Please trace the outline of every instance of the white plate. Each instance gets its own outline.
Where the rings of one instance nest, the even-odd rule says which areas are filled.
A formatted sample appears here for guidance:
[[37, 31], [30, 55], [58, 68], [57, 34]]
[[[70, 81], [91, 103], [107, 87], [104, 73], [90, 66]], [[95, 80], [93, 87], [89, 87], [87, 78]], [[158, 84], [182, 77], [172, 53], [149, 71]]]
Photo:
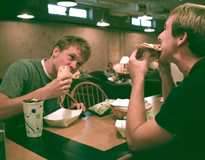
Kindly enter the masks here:
[[116, 120], [115, 126], [119, 132], [122, 136], [124, 139], [126, 136], [126, 120]]
[[82, 111], [82, 109], [78, 110], [71, 110], [63, 108], [60, 109], [44, 117], [44, 119], [47, 123], [49, 126], [58, 127], [66, 127], [70, 125], [72, 123], [78, 119]]

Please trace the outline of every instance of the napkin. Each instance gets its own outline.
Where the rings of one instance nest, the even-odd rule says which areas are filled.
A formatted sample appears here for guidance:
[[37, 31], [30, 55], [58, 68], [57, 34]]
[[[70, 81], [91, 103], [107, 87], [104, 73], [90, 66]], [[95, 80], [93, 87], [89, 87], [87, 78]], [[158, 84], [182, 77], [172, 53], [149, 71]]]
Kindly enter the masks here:
[[[118, 99], [114, 101], [110, 104], [113, 106], [117, 108], [127, 110], [129, 105], [129, 99]], [[145, 98], [144, 100], [145, 104], [145, 109], [147, 110], [153, 107], [152, 106], [149, 102], [148, 104], [148, 102]]]
[[115, 101], [111, 103], [111, 105], [117, 108], [127, 110], [128, 108], [129, 103], [129, 99], [119, 99], [115, 100]]
[[89, 108], [88, 107], [88, 111], [89, 111], [99, 116], [104, 116], [108, 114], [109, 114], [110, 110], [110, 103], [114, 101], [113, 99], [106, 99], [106, 100], [97, 104], [96, 104], [93, 106]]

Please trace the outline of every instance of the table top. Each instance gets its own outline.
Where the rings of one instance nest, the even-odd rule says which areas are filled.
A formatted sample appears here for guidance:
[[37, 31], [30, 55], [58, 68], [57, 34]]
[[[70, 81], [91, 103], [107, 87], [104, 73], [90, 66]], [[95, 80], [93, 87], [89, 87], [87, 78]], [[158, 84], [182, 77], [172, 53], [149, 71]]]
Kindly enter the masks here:
[[[26, 136], [26, 132], [25, 127], [20, 127], [6, 132], [6, 144], [7, 160], [20, 159], [20, 160], [35, 159], [63, 159], [61, 160], [68, 159], [83, 160], [87, 159], [92, 160], [102, 160], [106, 159], [110, 160], [123, 159], [123, 157], [129, 154], [129, 150], [125, 138], [123, 138], [117, 130], [115, 126], [115, 122], [117, 118], [112, 114], [103, 117], [99, 117], [88, 112], [87, 112], [85, 117], [80, 118], [75, 122], [66, 128], [62, 128], [44, 127], [43, 133], [41, 137], [35, 138], [30, 138]], [[160, 101], [159, 95], [157, 96], [153, 96], [146, 98], [148, 102], [152, 104], [153, 108], [158, 112], [163, 102]]]

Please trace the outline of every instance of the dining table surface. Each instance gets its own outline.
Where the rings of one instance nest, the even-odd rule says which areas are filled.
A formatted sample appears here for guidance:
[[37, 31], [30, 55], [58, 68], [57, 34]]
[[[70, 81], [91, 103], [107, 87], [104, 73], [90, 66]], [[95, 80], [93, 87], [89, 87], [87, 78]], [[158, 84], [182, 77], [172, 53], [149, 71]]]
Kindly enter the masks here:
[[[82, 116], [76, 121], [67, 127], [61, 128], [45, 126], [45, 124], [43, 128], [43, 133], [41, 137], [35, 138], [31, 138], [27, 137], [26, 132], [25, 126], [17, 127], [17, 128], [6, 131], [6, 148], [7, 160], [41, 160], [45, 159], [62, 160], [116, 160], [116, 159], [121, 160], [126, 159], [131, 155], [126, 142], [126, 138], [123, 138], [115, 126], [115, 123], [117, 119], [114, 114], [111, 113], [105, 116], [100, 117], [90, 112], [86, 112], [84, 116]], [[163, 102], [160, 94], [154, 96], [146, 97], [146, 99], [152, 106], [156, 113], [158, 112]]]

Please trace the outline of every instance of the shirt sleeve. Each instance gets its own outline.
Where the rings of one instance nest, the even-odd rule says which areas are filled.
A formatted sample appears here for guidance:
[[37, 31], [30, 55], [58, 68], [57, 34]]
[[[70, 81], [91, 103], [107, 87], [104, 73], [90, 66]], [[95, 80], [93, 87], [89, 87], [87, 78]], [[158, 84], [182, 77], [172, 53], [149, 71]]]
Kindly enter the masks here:
[[18, 60], [10, 66], [6, 73], [0, 86], [0, 92], [4, 93], [5, 94], [11, 98], [13, 98], [17, 97], [22, 96], [26, 80], [27, 76], [28, 78], [26, 71], [25, 73], [26, 67], [22, 61], [20, 60]]

